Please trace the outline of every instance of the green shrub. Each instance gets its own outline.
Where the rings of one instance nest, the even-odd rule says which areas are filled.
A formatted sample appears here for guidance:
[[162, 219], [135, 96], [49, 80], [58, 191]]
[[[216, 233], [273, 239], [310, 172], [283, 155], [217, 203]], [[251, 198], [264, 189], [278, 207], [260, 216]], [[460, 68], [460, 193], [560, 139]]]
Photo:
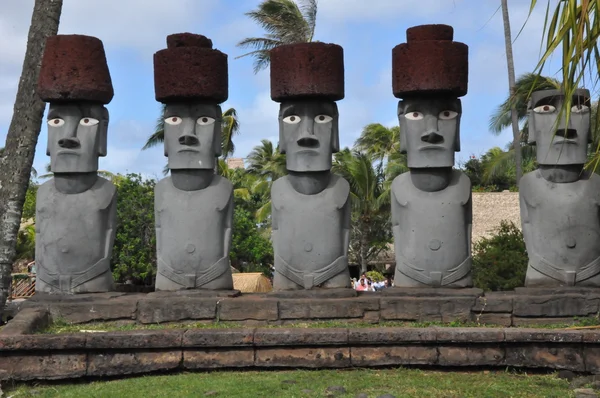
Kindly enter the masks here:
[[473, 246], [473, 271], [474, 285], [487, 291], [511, 290], [524, 285], [525, 276], [527, 268], [528, 260], [522, 233], [514, 223], [502, 221], [495, 236], [488, 238], [483, 238]]
[[376, 282], [380, 282], [385, 280], [386, 279], [384, 275], [378, 271], [374, 270], [366, 272], [366, 276], [369, 278], [373, 281]]

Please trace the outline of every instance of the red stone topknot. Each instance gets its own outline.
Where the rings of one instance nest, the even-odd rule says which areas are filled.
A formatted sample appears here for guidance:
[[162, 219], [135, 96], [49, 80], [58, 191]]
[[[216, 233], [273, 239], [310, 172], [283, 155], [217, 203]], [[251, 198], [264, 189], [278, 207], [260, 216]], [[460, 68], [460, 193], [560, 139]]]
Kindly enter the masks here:
[[57, 35], [47, 38], [38, 82], [38, 94], [44, 102], [71, 102], [86, 101], [107, 104], [112, 100], [114, 93], [102, 41], [95, 37], [80, 35]]
[[212, 41], [204, 36], [190, 33], [180, 33], [167, 36], [167, 48], [154, 53], [154, 73], [155, 95], [156, 100], [164, 103], [180, 101], [205, 101], [214, 102], [218, 104], [226, 101], [228, 97], [228, 70], [227, 55], [217, 50], [212, 48]]
[[468, 46], [462, 43], [453, 41], [453, 27], [446, 25], [422, 25], [409, 28], [407, 32], [407, 43], [400, 44], [392, 50], [392, 83], [394, 95], [398, 98], [427, 95], [448, 95], [458, 97], [464, 96], [467, 92], [468, 82]]
[[297, 43], [275, 47], [270, 53], [271, 98], [278, 102], [293, 99], [321, 98], [336, 101], [344, 98], [344, 70], [343, 49], [340, 45], [315, 42], [309, 43]]

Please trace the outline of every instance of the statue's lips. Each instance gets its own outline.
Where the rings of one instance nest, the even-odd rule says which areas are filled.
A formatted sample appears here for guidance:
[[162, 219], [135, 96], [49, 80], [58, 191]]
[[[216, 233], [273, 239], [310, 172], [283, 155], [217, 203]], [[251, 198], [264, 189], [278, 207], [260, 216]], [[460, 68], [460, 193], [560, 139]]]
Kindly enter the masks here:
[[192, 148], [187, 147], [180, 149], [176, 152], [179, 153], [183, 153], [188, 152], [195, 153], [199, 153], [199, 150]]
[[305, 150], [300, 150], [295, 153], [298, 155], [311, 155], [315, 156], [319, 154], [320, 153], [316, 150], [310, 149], [303, 149]]
[[553, 146], [554, 145], [571, 144], [576, 145], [579, 143], [575, 140], [567, 139], [563, 139], [561, 140], [556, 140], [553, 142]]
[[75, 150], [67, 149], [62, 149], [58, 151], [57, 151], [56, 155], [58, 156], [63, 155], [70, 155], [79, 156], [80, 154], [80, 152]]
[[420, 151], [431, 150], [446, 150], [446, 148], [442, 145], [427, 145], [419, 148]]

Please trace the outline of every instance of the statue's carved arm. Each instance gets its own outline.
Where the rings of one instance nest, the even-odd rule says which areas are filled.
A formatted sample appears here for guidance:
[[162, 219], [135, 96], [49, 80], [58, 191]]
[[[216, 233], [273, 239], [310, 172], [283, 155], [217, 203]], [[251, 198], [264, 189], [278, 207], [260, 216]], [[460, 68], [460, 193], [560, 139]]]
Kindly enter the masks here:
[[228, 257], [231, 249], [232, 235], [232, 231], [234, 207], [233, 194], [231, 194], [227, 205], [225, 211], [225, 216], [224, 243], [224, 257]]
[[[155, 218], [155, 234], [157, 255], [157, 259], [161, 259], [161, 251], [162, 247], [161, 242], [161, 212], [159, 209], [158, 202], [155, 202], [155, 210], [154, 208]], [[157, 200], [156, 190], [155, 192], [155, 201]]]
[[351, 222], [351, 196], [348, 194], [348, 198], [342, 209], [342, 217], [343, 240], [344, 256], [348, 257], [349, 246], [350, 242]]
[[531, 237], [531, 227], [530, 222], [529, 211], [527, 202], [525, 198], [525, 193], [521, 191], [519, 195], [520, 211], [523, 237], [525, 242], [527, 253], [534, 253], [533, 249], [534, 249], [531, 245], [532, 241], [530, 237]]
[[275, 205], [273, 201], [273, 199], [271, 199], [271, 236], [272, 244], [274, 251], [277, 249], [277, 243], [278, 221], [278, 213]]
[[399, 242], [401, 228], [400, 225], [399, 202], [398, 202], [393, 188], [391, 191], [391, 215], [392, 229], [394, 242]]
[[104, 254], [105, 252], [104, 260], [110, 262], [112, 256], [113, 246], [114, 241], [116, 234], [116, 226], [117, 222], [116, 218], [117, 210], [117, 195], [116, 189], [106, 210], [108, 219], [107, 228], [105, 238], [105, 247]]
[[473, 219], [472, 200], [472, 196], [470, 192], [469, 194], [469, 198], [466, 204], [465, 203], [466, 209], [465, 215], [466, 221], [465, 219], [466, 224], [468, 244], [468, 256], [472, 256], [472, 225]]

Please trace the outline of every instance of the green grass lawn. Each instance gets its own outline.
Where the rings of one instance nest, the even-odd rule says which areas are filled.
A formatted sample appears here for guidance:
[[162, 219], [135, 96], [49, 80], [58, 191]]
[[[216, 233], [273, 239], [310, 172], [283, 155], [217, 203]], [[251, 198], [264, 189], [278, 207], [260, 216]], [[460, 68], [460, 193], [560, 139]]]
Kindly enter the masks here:
[[[209, 329], [232, 328], [247, 328], [252, 327], [239, 322], [181, 322], [157, 324], [145, 324], [114, 322], [95, 322], [83, 324], [72, 324], [59, 319], [44, 329], [37, 332], [43, 334], [75, 333], [82, 331], [107, 331], [151, 330], [170, 329]], [[326, 321], [313, 321], [311, 322], [299, 322], [283, 325], [260, 325], [261, 328], [341, 328], [390, 327], [429, 327], [433, 326], [444, 327], [501, 327], [493, 324], [479, 324], [475, 322], [461, 322], [457, 321], [448, 323], [436, 322], [415, 322], [383, 321], [375, 324], [368, 322]], [[574, 318], [572, 323], [529, 326], [531, 327], [549, 329], [559, 329], [574, 326], [587, 326], [598, 325], [598, 318], [592, 317], [590, 318]]]
[[63, 398], [76, 397], [141, 397], [145, 398], [158, 397], [205, 397], [285, 397], [330, 397], [327, 388], [340, 385], [347, 391], [335, 397], [355, 397], [362, 392], [373, 398], [388, 393], [396, 397], [459, 398], [537, 397], [552, 398], [562, 398], [575, 397], [568, 387], [568, 382], [551, 375], [528, 375], [501, 371], [475, 372], [445, 372], [409, 369], [387, 369], [383, 370], [350, 370], [231, 372], [189, 373], [173, 375], [151, 376], [65, 385], [61, 384], [25, 386], [4, 387], [7, 397], [59, 397]]

